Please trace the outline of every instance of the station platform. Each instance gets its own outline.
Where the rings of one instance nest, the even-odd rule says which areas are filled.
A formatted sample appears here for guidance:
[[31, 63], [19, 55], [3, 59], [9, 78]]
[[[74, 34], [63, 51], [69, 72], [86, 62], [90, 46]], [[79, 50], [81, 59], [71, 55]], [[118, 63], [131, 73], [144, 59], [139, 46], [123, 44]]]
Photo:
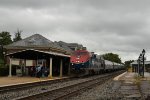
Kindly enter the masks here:
[[[144, 77], [143, 79], [140, 75], [139, 77], [138, 74], [133, 72], [126, 72], [114, 78], [114, 84], [115, 86], [119, 84], [119, 86], [118, 90], [119, 94], [123, 95], [126, 99], [142, 100], [150, 100], [150, 77], [150, 73], [146, 72], [144, 73]], [[147, 99], [148, 97], [149, 99]]]
[[8, 86], [21, 84], [32, 83], [42, 81], [54, 80], [66, 78], [68, 77], [61, 77], [63, 78], [57, 77], [50, 78], [48, 77], [44, 78], [30, 77], [23, 77], [13, 76], [11, 77], [0, 77], [0, 87]]
[[[138, 76], [138, 74], [134, 72], [124, 72], [124, 73], [114, 78], [114, 80], [126, 80], [135, 81]], [[140, 80], [150, 80], [150, 73], [146, 72], [144, 72], [144, 78], [140, 78]]]

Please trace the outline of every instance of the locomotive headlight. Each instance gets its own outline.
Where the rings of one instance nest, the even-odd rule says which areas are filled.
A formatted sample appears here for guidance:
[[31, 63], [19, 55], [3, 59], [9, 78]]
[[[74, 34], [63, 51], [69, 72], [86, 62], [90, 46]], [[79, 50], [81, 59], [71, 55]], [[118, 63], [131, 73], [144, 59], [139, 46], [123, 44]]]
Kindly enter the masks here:
[[79, 64], [79, 61], [75, 61], [78, 62]]
[[72, 64], [73, 66], [73, 63]]

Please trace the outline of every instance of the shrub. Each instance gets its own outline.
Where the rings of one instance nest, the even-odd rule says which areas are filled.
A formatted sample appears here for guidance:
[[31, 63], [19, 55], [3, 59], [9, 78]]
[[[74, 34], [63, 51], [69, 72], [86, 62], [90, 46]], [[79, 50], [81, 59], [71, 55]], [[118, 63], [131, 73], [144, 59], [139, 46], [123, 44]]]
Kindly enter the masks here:
[[7, 76], [9, 72], [9, 68], [7, 67], [0, 67], [0, 76]]

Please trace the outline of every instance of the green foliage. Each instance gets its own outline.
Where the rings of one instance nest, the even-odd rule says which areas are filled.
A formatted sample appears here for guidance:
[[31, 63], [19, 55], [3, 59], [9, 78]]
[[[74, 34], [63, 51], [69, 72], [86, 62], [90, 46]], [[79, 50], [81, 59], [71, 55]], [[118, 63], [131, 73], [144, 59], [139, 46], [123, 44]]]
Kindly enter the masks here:
[[9, 66], [5, 64], [4, 65], [4, 60], [0, 58], [0, 76], [7, 76], [9, 71]]
[[12, 43], [11, 36], [9, 32], [5, 31], [4, 31], [0, 33], [0, 37], [3, 39], [0, 39], [0, 45], [7, 45], [11, 43]]
[[107, 54], [102, 55], [105, 60], [107, 60], [118, 63], [121, 63], [121, 57], [120, 59], [118, 54], [109, 53], [105, 53]]
[[0, 67], [0, 76], [7, 76], [8, 75], [9, 69], [8, 67]]
[[12, 43], [11, 36], [9, 32], [5, 31], [4, 31], [0, 33], [0, 38], [1, 36], [0, 41], [0, 63], [2, 67], [2, 63], [4, 62], [3, 58], [4, 60], [3, 51], [4, 51], [3, 47], [4, 45], [8, 45], [8, 44]]
[[0, 63], [4, 63], [3, 59], [0, 57]]
[[16, 34], [15, 32], [15, 37], [13, 38], [13, 42], [15, 42], [21, 40], [22, 40], [21, 35], [22, 31], [21, 30], [17, 30]]
[[4, 61], [2, 57], [0, 57], [0, 68], [3, 67], [4, 67]]
[[2, 44], [0, 47], [0, 63], [3, 61], [4, 57], [3, 53], [4, 51]]
[[135, 61], [134, 60], [131, 60], [123, 62], [125, 63], [125, 67], [128, 68], [129, 68], [131, 63]]
[[0, 48], [0, 64], [3, 58], [3, 49], [1, 45]]

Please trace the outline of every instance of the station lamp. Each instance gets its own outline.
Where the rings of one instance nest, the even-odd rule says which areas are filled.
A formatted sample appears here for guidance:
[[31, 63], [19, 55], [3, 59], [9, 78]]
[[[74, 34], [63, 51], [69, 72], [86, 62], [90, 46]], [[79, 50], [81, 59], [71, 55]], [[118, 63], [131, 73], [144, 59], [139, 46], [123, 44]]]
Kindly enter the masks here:
[[140, 54], [139, 58], [140, 62], [142, 58], [142, 54]]
[[145, 49], [143, 49], [142, 52], [143, 55], [145, 55]]
[[141, 76], [141, 63], [140, 63], [142, 58], [142, 54], [141, 53], [138, 59], [139, 64], [138, 62], [139, 65], [138, 68], [139, 75]]
[[145, 53], [145, 49], [143, 49], [142, 51], [142, 55], [143, 59], [142, 57], [143, 63], [143, 67], [142, 68], [143, 74], [142, 72], [143, 75], [142, 76], [144, 77], [144, 72], [145, 60], [144, 62], [145, 58], [144, 60]]

